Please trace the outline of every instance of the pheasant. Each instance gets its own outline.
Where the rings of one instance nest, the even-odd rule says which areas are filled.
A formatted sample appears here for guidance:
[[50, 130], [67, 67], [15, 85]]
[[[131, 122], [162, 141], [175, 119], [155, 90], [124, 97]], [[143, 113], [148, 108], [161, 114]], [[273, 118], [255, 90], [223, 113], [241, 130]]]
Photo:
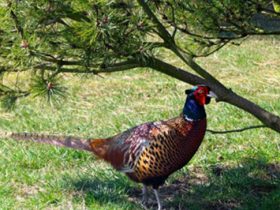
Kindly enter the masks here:
[[209, 103], [212, 97], [216, 97], [209, 87], [202, 85], [198, 85], [189, 90], [186, 90], [187, 97], [182, 114], [175, 118], [164, 121], [152, 122], [145, 123], [129, 129], [119, 134], [112, 137], [101, 139], [84, 139], [76, 137], [51, 136], [23, 133], [6, 133], [6, 137], [12, 138], [18, 140], [32, 140], [38, 142], [46, 143], [58, 146], [63, 146], [92, 152], [100, 158], [111, 164], [115, 169], [124, 173], [133, 181], [143, 184], [143, 204], [147, 203], [147, 186], [152, 186], [154, 191], [158, 207], [158, 210], [162, 210], [162, 206], [158, 191], [159, 186], [163, 185], [168, 176], [174, 172], [185, 166], [195, 153], [199, 147], [205, 134], [206, 128], [206, 114], [204, 105]]

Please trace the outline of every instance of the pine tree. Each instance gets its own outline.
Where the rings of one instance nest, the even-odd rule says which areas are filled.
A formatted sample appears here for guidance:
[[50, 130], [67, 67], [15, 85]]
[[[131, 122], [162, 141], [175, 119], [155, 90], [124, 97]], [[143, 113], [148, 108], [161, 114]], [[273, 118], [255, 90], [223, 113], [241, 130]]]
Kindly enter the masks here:
[[[230, 89], [226, 87], [206, 70], [196, 63], [195, 58], [208, 56], [231, 43], [237, 44], [250, 35], [280, 35], [279, 14], [276, 7], [274, 11], [271, 1], [257, 0], [248, 1], [238, 0], [214, 0], [210, 1], [196, 0], [161, 0], [67, 0], [63, 1], [53, 0], [26, 0], [8, 1], [0, 0], [0, 74], [2, 82], [0, 84], [0, 95], [2, 106], [9, 109], [13, 107], [19, 98], [31, 96], [44, 97], [50, 102], [55, 102], [66, 95], [66, 89], [63, 85], [63, 74], [68, 73], [77, 74], [96, 74], [133, 69], [137, 67], [147, 67], [166, 74], [190, 84], [196, 84], [203, 83], [208, 85], [218, 94], [219, 100], [232, 104], [254, 115], [265, 125], [280, 132], [280, 118], [235, 93]], [[167, 49], [195, 71], [196, 75], [165, 62], [162, 58], [162, 49]], [[5, 84], [5, 76], [16, 73], [25, 75], [24, 80], [18, 80], [16, 85], [12, 87]], [[276, 19], [272, 27], [262, 23]]]

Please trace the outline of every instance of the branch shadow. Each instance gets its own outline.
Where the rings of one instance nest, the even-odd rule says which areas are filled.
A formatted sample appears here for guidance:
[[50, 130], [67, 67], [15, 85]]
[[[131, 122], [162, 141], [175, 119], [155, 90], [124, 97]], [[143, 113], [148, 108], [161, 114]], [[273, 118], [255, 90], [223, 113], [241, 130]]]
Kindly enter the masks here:
[[[261, 158], [255, 159], [242, 159], [238, 165], [233, 167], [224, 165], [213, 165], [206, 170], [198, 167], [188, 170], [187, 176], [180, 176], [167, 184], [160, 188], [160, 194], [163, 201], [164, 209], [197, 210], [205, 209], [210, 210], [250, 209], [280, 209], [280, 163], [268, 163]], [[68, 185], [72, 190], [83, 193], [85, 197], [86, 206], [90, 206], [94, 201], [104, 205], [111, 203], [115, 203], [126, 206], [126, 209], [141, 209], [140, 203], [141, 199], [141, 188], [136, 186], [123, 175], [116, 172], [112, 172], [112, 176], [101, 177], [95, 176], [91, 178], [87, 176], [76, 180], [68, 180]], [[149, 205], [149, 209], [156, 209], [156, 202]], [[150, 199], [155, 199], [150, 191]]]

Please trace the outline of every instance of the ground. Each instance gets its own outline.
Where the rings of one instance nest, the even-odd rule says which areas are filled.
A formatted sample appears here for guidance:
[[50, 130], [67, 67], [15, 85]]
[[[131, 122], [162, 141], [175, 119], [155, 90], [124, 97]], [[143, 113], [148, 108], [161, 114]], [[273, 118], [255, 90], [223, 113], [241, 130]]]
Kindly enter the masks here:
[[[88, 76], [64, 75], [69, 94], [67, 100], [55, 109], [47, 104], [44, 100], [31, 97], [20, 101], [12, 112], [0, 111], [0, 130], [36, 132], [54, 134], [63, 134], [87, 137], [107, 137], [144, 122], [172, 118], [180, 113], [185, 99], [184, 90], [190, 86], [162, 74], [146, 69], [138, 69], [131, 71], [109, 74], [99, 77], [92, 75]], [[115, 171], [109, 166], [88, 153], [27, 142], [17, 142], [12, 140], [2, 139], [0, 143], [0, 209], [130, 209], [140, 209], [141, 186], [130, 181], [123, 175]], [[280, 209], [280, 135], [272, 130], [263, 128], [243, 132], [220, 135], [207, 134], [198, 152], [187, 166], [171, 176], [161, 191], [165, 209], [187, 209], [191, 210], [210, 209]], [[224, 83], [238, 93], [255, 102], [267, 110], [280, 115], [280, 78], [279, 65], [280, 40], [272, 37], [268, 38], [257, 37], [246, 40], [241, 46], [229, 46], [209, 57], [200, 59], [199, 63]], [[228, 104], [211, 102], [207, 107], [208, 121], [208, 128], [215, 130], [235, 129], [245, 126], [260, 124], [254, 117]], [[168, 54], [168, 61], [181, 67], [187, 68]], [[13, 74], [7, 82], [12, 82]]]

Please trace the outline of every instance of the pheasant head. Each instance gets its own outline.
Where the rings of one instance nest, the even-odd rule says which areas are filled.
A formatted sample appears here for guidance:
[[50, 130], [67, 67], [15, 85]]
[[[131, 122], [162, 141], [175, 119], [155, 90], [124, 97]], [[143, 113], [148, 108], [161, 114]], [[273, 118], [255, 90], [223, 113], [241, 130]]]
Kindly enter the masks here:
[[202, 119], [206, 117], [206, 113], [204, 107], [205, 104], [209, 104], [211, 100], [212, 97], [217, 98], [216, 94], [212, 91], [211, 91], [209, 87], [204, 85], [197, 85], [199, 86], [195, 86], [191, 89], [186, 90], [185, 92], [187, 96], [186, 102], [184, 106], [183, 112], [185, 119], [190, 120], [198, 120]]

